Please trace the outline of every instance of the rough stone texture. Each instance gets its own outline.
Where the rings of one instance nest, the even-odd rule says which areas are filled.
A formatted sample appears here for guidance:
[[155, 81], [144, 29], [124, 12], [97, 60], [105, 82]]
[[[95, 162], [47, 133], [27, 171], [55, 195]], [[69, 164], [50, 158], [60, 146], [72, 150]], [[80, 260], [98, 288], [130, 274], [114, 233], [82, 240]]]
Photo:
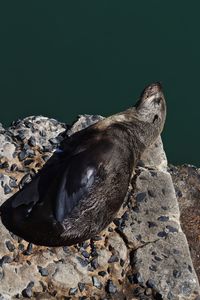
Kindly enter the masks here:
[[163, 144], [160, 136], [159, 136], [155, 143], [144, 152], [141, 158], [146, 167], [151, 166], [149, 167], [154, 167], [159, 170], [166, 171], [167, 169], [167, 160], [165, 152], [163, 148]]
[[[181, 229], [179, 222], [179, 212], [178, 205], [172, 183], [171, 177], [168, 173], [160, 171], [156, 173], [145, 169], [137, 176], [135, 184], [135, 193], [132, 198], [136, 199], [135, 206], [140, 210], [132, 213], [131, 218], [128, 222], [125, 232], [127, 231], [129, 236], [127, 236], [128, 241], [133, 243], [132, 248], [136, 245], [137, 249], [132, 252], [135, 272], [140, 278], [139, 282], [144, 285], [149, 282], [153, 282], [154, 289], [165, 299], [177, 299], [177, 294], [183, 299], [190, 299], [191, 292], [195, 290], [197, 281], [190, 257], [186, 239]], [[131, 223], [135, 223], [132, 226], [132, 236], [130, 236], [130, 231], [126, 229], [131, 226]], [[145, 196], [141, 202], [139, 196], [142, 192]]]
[[[167, 162], [160, 137], [155, 145], [146, 151], [134, 175], [124, 204], [113, 222], [98, 236], [81, 244], [68, 247], [51, 248], [27, 245], [28, 243], [8, 232], [1, 223], [0, 228], [1, 233], [0, 248], [0, 299], [21, 299], [25, 298], [38, 299], [105, 299], [125, 299], [129, 300], [166, 299], [170, 300], [187, 299], [198, 299], [199, 287], [196, 275], [192, 264], [186, 239], [181, 229], [179, 221], [179, 209], [170, 174], [166, 170]], [[23, 186], [48, 159], [66, 135], [70, 134], [93, 123], [103, 117], [84, 115], [66, 132], [67, 126], [54, 120], [41, 117], [31, 117], [16, 122], [7, 131], [0, 126], [1, 143], [0, 148], [0, 203], [4, 201], [18, 190], [18, 186]]]
[[200, 169], [190, 165], [177, 166], [179, 167], [170, 166], [169, 170], [171, 174], [175, 188], [176, 194], [179, 204], [181, 216], [180, 219], [183, 230], [186, 235], [190, 248], [191, 255], [198, 278], [200, 280], [200, 227]]
[[67, 135], [70, 136], [76, 132], [81, 130], [93, 124], [102, 119], [105, 119], [102, 116], [98, 115], [90, 115], [84, 114], [86, 115], [82, 115], [78, 116], [78, 119], [73, 123], [72, 127], [68, 130]]

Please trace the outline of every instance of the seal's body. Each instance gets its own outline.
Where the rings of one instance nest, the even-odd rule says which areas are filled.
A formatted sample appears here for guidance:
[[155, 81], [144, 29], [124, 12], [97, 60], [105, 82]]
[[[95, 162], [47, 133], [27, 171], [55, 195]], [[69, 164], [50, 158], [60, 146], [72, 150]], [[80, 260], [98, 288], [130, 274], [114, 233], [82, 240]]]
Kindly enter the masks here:
[[162, 130], [165, 120], [166, 110], [164, 97], [162, 93], [160, 84], [156, 83], [146, 88], [136, 106], [125, 111], [107, 118], [73, 135], [63, 142], [63, 152], [55, 153], [38, 174], [20, 191], [7, 200], [0, 208], [2, 221], [9, 230], [28, 241], [39, 245], [56, 246], [71, 245], [85, 240], [97, 234], [111, 222], [122, 204], [127, 192], [133, 170], [143, 151], [154, 142]]

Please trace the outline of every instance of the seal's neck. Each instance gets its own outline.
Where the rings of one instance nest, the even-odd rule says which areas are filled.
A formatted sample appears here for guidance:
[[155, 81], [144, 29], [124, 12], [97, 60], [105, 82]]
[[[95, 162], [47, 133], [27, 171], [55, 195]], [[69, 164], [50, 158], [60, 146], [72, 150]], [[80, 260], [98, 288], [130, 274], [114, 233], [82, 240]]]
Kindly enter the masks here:
[[122, 135], [128, 136], [125, 140], [121, 135], [121, 140], [124, 141], [126, 140], [128, 144], [127, 147], [134, 149], [135, 153], [134, 154], [139, 157], [147, 147], [148, 148], [154, 142], [160, 133], [160, 126], [155, 126], [155, 124], [140, 119], [137, 112], [136, 108], [132, 107], [123, 112], [113, 115], [96, 123], [93, 128], [95, 128], [102, 131], [106, 130], [110, 127], [114, 127], [120, 129]]
[[155, 142], [160, 133], [160, 126], [156, 126], [152, 123], [148, 122], [143, 121], [145, 120], [140, 120], [137, 118], [137, 114], [135, 113], [135, 109], [134, 107], [129, 109], [122, 113], [117, 114], [111, 117], [111, 119], [112, 123], [119, 127], [120, 126], [125, 135], [126, 133], [129, 137], [126, 139], [134, 151], [135, 156], [136, 156], [139, 160], [142, 153]]

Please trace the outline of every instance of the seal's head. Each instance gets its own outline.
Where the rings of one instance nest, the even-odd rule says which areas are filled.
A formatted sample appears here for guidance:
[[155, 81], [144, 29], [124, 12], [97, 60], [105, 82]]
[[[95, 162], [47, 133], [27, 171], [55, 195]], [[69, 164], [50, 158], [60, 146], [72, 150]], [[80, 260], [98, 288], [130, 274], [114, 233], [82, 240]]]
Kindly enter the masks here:
[[166, 105], [163, 93], [161, 83], [157, 82], [146, 87], [142, 93], [139, 100], [136, 105], [137, 117], [139, 119], [142, 121], [152, 124], [153, 127], [159, 128], [160, 132], [162, 131], [164, 124], [166, 116]]

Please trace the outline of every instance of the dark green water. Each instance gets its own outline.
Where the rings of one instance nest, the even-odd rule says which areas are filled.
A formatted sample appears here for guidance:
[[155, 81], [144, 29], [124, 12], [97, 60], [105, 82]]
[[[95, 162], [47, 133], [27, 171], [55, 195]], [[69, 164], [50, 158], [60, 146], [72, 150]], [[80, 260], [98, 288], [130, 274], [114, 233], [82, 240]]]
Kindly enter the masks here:
[[199, 89], [200, 81], [200, 38], [199, 34], [200, 22], [199, 15], [200, 3], [196, 1], [160, 1], [156, 0], [146, 1], [118, 1], [96, 1], [5, 1], [0, 3], [0, 99], [1, 103], [0, 122], [7, 126], [13, 120], [30, 115], [36, 115], [40, 114], [56, 118], [69, 124], [79, 114], [83, 113], [108, 115], [123, 110], [136, 102], [138, 96], [145, 85], [154, 81], [159, 81], [163, 83], [168, 106], [168, 115], [163, 137], [169, 161], [176, 164], [180, 164], [185, 162], [200, 165], [199, 113], [200, 109]]

